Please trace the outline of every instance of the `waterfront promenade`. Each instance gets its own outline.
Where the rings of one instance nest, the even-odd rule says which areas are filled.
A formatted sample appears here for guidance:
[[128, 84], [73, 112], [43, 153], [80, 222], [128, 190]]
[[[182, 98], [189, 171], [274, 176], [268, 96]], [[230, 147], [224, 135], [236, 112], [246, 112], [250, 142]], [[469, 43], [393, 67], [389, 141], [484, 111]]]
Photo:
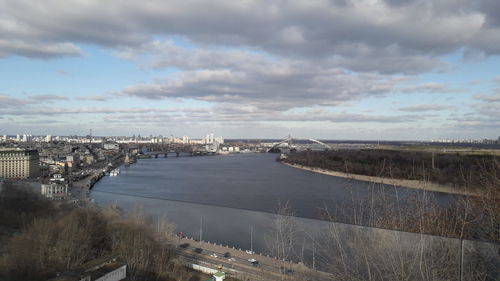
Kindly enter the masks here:
[[74, 197], [78, 199], [81, 202], [87, 202], [90, 197], [90, 191], [95, 183], [99, 181], [105, 174], [109, 170], [117, 167], [121, 164], [123, 155], [118, 155], [113, 158], [100, 164], [93, 168], [95, 170], [91, 174], [79, 180], [72, 183], [71, 187], [71, 191]]

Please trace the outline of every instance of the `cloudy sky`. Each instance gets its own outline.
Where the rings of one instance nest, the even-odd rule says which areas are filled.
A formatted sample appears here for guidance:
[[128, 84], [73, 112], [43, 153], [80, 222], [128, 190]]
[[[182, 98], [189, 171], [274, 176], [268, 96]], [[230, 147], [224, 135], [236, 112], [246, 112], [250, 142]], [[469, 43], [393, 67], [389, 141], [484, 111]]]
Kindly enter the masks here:
[[0, 134], [20, 134], [85, 135], [91, 127], [96, 135], [155, 134], [198, 137], [210, 132], [230, 138], [279, 138], [288, 135], [326, 139], [369, 139], [420, 140], [436, 138], [497, 138], [500, 134], [500, 0], [301, 0], [222, 0], [200, 1], [193, 0], [147, 1], [112, 0], [105, 1], [81, 0], [0, 0]]

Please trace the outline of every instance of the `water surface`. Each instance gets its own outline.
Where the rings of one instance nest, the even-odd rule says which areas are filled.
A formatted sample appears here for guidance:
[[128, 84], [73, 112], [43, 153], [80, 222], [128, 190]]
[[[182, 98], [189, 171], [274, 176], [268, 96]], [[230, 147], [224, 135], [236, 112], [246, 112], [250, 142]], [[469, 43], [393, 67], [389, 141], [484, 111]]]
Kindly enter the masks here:
[[[154, 217], [165, 215], [176, 225], [176, 229], [196, 238], [199, 237], [200, 221], [202, 221], [203, 239], [245, 248], [250, 248], [250, 228], [254, 229], [254, 245], [256, 249], [263, 251], [267, 250], [266, 236], [272, 229], [274, 217], [271, 213], [275, 211], [279, 202], [288, 202], [298, 217], [297, 222], [306, 233], [303, 238], [316, 235], [326, 226], [326, 222], [318, 221], [321, 207], [332, 209], [340, 204], [351, 201], [353, 197], [365, 194], [369, 183], [324, 175], [287, 166], [275, 161], [276, 154], [235, 154], [197, 157], [174, 157], [151, 159], [141, 159], [129, 167], [121, 167], [121, 174], [116, 177], [104, 177], [94, 186], [91, 197], [100, 204], [116, 203], [126, 210], [131, 210], [134, 205], [141, 204], [146, 213]], [[399, 200], [419, 194], [420, 191], [401, 188], [387, 187], [386, 196], [395, 198], [393, 191], [397, 191]], [[451, 197], [445, 194], [435, 193], [439, 200], [446, 201]]]

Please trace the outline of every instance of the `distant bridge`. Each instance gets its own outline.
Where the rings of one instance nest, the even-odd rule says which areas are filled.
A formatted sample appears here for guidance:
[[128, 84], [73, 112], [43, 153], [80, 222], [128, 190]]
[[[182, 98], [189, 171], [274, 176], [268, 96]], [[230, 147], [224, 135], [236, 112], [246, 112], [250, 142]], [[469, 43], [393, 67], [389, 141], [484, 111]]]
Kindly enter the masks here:
[[[290, 135], [288, 138], [283, 140], [278, 143], [273, 145], [272, 147], [267, 150], [267, 152], [272, 152], [278, 150], [276, 149], [284, 148], [299, 150], [303, 150], [310, 149], [314, 150], [318, 148], [318, 144], [320, 149], [326, 150], [328, 149], [332, 149], [330, 146], [318, 140], [314, 139], [310, 139], [292, 138]], [[309, 141], [315, 143], [313, 144], [297, 143], [296, 141], [294, 144], [294, 140], [297, 141]]]

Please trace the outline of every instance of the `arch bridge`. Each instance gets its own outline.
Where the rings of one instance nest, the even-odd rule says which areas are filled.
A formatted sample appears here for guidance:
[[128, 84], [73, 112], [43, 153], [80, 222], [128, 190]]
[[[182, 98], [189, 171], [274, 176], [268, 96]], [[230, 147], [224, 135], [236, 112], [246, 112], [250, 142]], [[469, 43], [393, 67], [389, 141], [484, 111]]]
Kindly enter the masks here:
[[[270, 148], [266, 151], [269, 152], [273, 152], [281, 148], [285, 148], [294, 149], [298, 151], [300, 150], [315, 149], [317, 150], [319, 144], [319, 148], [323, 150], [328, 150], [333, 148], [330, 146], [320, 141], [315, 139], [297, 138], [293, 138], [289, 136], [288, 138], [281, 141], [275, 144]], [[312, 142], [315, 144], [309, 144], [301, 143], [299, 142], [303, 142], [306, 141]]]

